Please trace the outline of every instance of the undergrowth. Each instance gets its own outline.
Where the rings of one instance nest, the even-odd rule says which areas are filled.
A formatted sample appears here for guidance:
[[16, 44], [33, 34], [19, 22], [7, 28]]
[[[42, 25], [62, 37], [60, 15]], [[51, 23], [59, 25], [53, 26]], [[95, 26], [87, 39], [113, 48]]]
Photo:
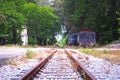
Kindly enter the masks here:
[[34, 55], [33, 51], [28, 49], [26, 53], [26, 57], [30, 59], [33, 58], [34, 58], [35, 55]]
[[84, 48], [86, 49], [80, 49], [80, 52], [86, 53], [86, 54], [94, 56], [99, 58], [103, 58], [103, 59], [108, 61], [112, 63], [113, 64], [119, 64], [120, 66], [120, 50], [107, 50], [103, 49], [105, 50], [100, 50], [90, 49]]

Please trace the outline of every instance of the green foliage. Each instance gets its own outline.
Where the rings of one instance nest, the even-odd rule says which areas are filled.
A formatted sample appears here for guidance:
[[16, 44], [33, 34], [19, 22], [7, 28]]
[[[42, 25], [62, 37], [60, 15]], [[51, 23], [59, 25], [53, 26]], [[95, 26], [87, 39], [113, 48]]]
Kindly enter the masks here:
[[108, 54], [108, 51], [107, 50], [103, 50], [104, 54]]
[[20, 4], [19, 6], [19, 2], [17, 6], [17, 2], [21, 0], [11, 1], [3, 0], [1, 1], [0, 2], [0, 6], [1, 6], [0, 10], [0, 14], [1, 12], [3, 16], [3, 20], [1, 25], [0, 26], [1, 27], [0, 30], [1, 31], [0, 34], [2, 34], [8, 41], [8, 42], [12, 43], [11, 42], [16, 44], [18, 42], [19, 44], [20, 38], [19, 35], [20, 37], [20, 32], [22, 28], [22, 24], [23, 26], [25, 24], [25, 20], [26, 20], [23, 14], [17, 11], [17, 8], [22, 9], [20, 8], [21, 6]]
[[[39, 41], [39, 39], [43, 39], [40, 41], [46, 40], [47, 42], [47, 39], [50, 39], [52, 35], [53, 36], [55, 33], [60, 28], [58, 27], [59, 23], [59, 18], [55, 15], [53, 13], [53, 9], [51, 7], [47, 6], [39, 6], [35, 4], [31, 3], [27, 3], [29, 4], [24, 5], [24, 7], [23, 11], [27, 19], [28, 33], [30, 37], [34, 37], [34, 39]], [[32, 44], [34, 44], [33, 42]]]
[[29, 3], [37, 3], [39, 1], [37, 0], [25, 0]]
[[84, 53], [90, 53], [90, 50], [88, 49], [81, 49], [80, 51]]
[[34, 57], [35, 56], [33, 52], [34, 51], [32, 51], [28, 49], [26, 53], [26, 57], [30, 59]]
[[[119, 2], [120, 4], [119, 0], [91, 0], [93, 1], [87, 0], [64, 0], [64, 4], [65, 18], [65, 25], [66, 25], [68, 30], [71, 32], [70, 34], [77, 32], [79, 32], [81, 30], [91, 30], [95, 32], [96, 32], [97, 36], [97, 41], [102, 44], [105, 44], [111, 42], [111, 41], [119, 38], [118, 30], [119, 26], [117, 23], [116, 16], [117, 18], [116, 12], [117, 10], [117, 14], [120, 10], [120, 7]], [[117, 19], [119, 20], [119, 16]], [[114, 36], [115, 35], [117, 36]]]
[[105, 55], [109, 53], [109, 51], [107, 50], [100, 50], [102, 51], [92, 49], [84, 48], [85, 49], [80, 49], [81, 52], [92, 55], [97, 56], [101, 57], [100, 56], [100, 55], [104, 55], [105, 53]]
[[62, 36], [62, 40], [61, 38], [60, 40], [56, 38], [56, 42], [57, 40], [56, 45], [60, 47], [61, 47], [65, 46], [67, 42], [67, 38], [69, 37], [66, 36]]
[[[120, 16], [120, 12], [116, 12], [116, 13], [119, 17], [117, 18], [119, 26], [120, 26]], [[120, 27], [118, 28], [118, 32], [120, 35]]]
[[[47, 39], [50, 39], [55, 35], [53, 34], [59, 30], [58, 24], [59, 26], [59, 19], [54, 13], [53, 8], [52, 8], [49, 6], [43, 6], [37, 5], [37, 1], [40, 1], [38, 0], [3, 0], [1, 1], [0, 2], [0, 28], [0, 37], [4, 38], [10, 43], [20, 43], [20, 35], [22, 28], [23, 25], [26, 25], [28, 29], [29, 38], [30, 44], [36, 44], [43, 40], [47, 41]], [[41, 43], [43, 43], [42, 41]]]
[[31, 44], [36, 44], [37, 43], [35, 39], [36, 38], [34, 38], [30, 36], [28, 40], [28, 43]]

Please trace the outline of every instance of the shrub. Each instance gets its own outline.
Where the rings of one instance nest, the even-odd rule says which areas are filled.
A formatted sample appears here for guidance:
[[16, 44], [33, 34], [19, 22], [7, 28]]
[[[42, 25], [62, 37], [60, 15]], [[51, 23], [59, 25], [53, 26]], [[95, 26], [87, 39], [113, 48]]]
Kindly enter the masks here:
[[81, 49], [80, 51], [84, 53], [88, 53], [86, 54], [90, 53], [90, 50], [88, 49]]
[[109, 52], [106, 50], [104, 50], [103, 53], [106, 54]]
[[34, 56], [33, 51], [29, 50], [27, 50], [26, 55], [26, 57], [30, 59], [34, 57], [35, 55]]

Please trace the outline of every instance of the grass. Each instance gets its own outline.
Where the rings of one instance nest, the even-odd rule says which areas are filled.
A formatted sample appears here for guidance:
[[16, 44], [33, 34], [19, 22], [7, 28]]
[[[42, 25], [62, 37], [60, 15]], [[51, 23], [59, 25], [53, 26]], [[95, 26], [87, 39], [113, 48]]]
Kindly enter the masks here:
[[28, 49], [26, 53], [26, 57], [30, 59], [35, 57], [35, 54], [33, 53], [34, 52]]
[[120, 65], [120, 50], [102, 50], [88, 49], [80, 49], [80, 51], [93, 56], [96, 57], [101, 58], [110, 62], [113, 64], [116, 64]]
[[37, 59], [39, 59], [40, 60], [47, 57], [45, 56], [48, 56], [50, 54], [48, 53], [47, 52], [43, 50], [33, 51], [29, 49], [28, 49], [26, 53], [26, 57], [30, 59], [34, 59], [32, 58]]
[[13, 60], [9, 60], [8, 59], [7, 64], [15, 66], [17, 66], [17, 63]]

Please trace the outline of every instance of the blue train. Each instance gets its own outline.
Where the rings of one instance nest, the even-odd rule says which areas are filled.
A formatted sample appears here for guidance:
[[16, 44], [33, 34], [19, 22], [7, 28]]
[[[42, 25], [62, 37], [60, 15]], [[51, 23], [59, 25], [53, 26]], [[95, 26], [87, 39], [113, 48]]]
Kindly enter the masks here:
[[96, 41], [96, 33], [91, 31], [80, 31], [80, 32], [70, 35], [68, 39], [68, 44], [70, 45], [74, 45], [79, 46], [77, 45], [84, 47], [90, 47], [95, 45]]

